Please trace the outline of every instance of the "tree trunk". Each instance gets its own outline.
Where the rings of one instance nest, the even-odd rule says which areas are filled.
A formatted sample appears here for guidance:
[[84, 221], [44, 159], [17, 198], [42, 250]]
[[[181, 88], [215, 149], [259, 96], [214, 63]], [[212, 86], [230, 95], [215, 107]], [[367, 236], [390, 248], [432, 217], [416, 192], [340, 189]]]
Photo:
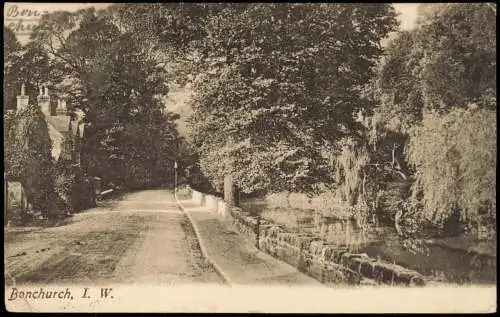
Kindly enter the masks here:
[[224, 199], [229, 205], [234, 206], [239, 206], [239, 195], [237, 186], [234, 185], [232, 176], [227, 174], [224, 178]]

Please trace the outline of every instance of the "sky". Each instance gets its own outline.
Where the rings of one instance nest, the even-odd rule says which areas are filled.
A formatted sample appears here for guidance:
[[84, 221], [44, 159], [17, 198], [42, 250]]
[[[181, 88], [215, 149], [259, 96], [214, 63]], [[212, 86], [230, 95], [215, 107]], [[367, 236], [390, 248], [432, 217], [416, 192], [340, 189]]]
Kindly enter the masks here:
[[[73, 11], [88, 7], [104, 8], [110, 5], [106, 3], [10, 3], [8, 2], [4, 4], [4, 25], [9, 26], [14, 29], [19, 40], [23, 45], [29, 40], [29, 29], [37, 22], [37, 16], [46, 12], [51, 12], [60, 10]], [[406, 30], [413, 28], [417, 15], [417, 8], [420, 3], [393, 3], [396, 10], [400, 13], [401, 29]]]
[[400, 13], [401, 29], [405, 30], [409, 30], [413, 28], [414, 27], [417, 16], [417, 9], [420, 4], [421, 3], [393, 3], [394, 8]]

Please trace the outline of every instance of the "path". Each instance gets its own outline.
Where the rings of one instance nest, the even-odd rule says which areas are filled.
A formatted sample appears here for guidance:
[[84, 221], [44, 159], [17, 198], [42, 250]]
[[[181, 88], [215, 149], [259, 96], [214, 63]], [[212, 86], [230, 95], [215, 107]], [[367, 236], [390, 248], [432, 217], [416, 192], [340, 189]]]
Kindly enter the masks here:
[[7, 286], [16, 283], [88, 283], [105, 282], [163, 284], [176, 284], [196, 282], [222, 283], [222, 279], [202, 258], [194, 234], [186, 216], [178, 209], [172, 195], [166, 190], [152, 190], [133, 193], [125, 196], [115, 203], [105, 207], [97, 208], [72, 216], [70, 224], [58, 227], [36, 229], [26, 232], [5, 232], [5, 279]]
[[214, 261], [218, 271], [202, 256], [196, 236], [188, 217], [178, 206], [172, 193], [166, 190], [148, 190], [127, 194], [117, 199], [105, 201], [101, 206], [73, 216], [69, 224], [50, 228], [35, 228], [26, 232], [5, 232], [5, 277], [6, 285], [29, 283], [90, 283], [161, 284], [208, 283], [226, 283], [219, 272], [232, 284], [285, 284], [322, 286], [319, 282], [299, 272], [294, 268], [258, 250], [244, 237], [238, 234], [216, 215], [199, 208], [189, 209], [190, 213], [199, 232], [210, 259]]
[[186, 212], [190, 214], [197, 228], [208, 257], [215, 262], [222, 273], [227, 276], [232, 284], [273, 285], [298, 285], [320, 287], [325, 286], [318, 281], [300, 272], [295, 268], [259, 250], [245, 237], [237, 233], [234, 227], [215, 212], [211, 212], [187, 200], [181, 200], [180, 202]]

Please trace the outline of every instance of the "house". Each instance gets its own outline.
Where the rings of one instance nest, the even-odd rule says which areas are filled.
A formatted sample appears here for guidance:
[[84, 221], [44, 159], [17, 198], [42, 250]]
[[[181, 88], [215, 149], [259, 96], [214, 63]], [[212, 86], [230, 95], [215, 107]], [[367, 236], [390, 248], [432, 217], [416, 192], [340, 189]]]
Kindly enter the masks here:
[[[55, 160], [69, 160], [78, 165], [80, 162], [80, 145], [84, 130], [85, 125], [83, 121], [84, 117], [83, 111], [76, 109], [70, 113], [67, 108], [65, 100], [51, 98], [49, 94], [49, 90], [47, 86], [40, 86], [37, 100], [48, 126], [50, 137], [52, 141], [52, 155]], [[17, 96], [17, 113], [22, 111], [29, 105], [29, 96], [25, 94], [25, 87], [22, 83], [21, 90], [21, 94]]]
[[53, 145], [52, 150], [52, 155], [55, 160], [66, 160], [71, 161], [76, 165], [80, 165], [80, 146], [84, 131], [85, 125], [83, 121], [84, 117], [83, 111], [76, 109], [70, 113], [67, 108], [65, 100], [56, 99], [57, 103], [52, 102], [48, 87], [41, 86], [37, 97], [39, 105], [47, 123], [51, 140]]
[[[76, 172], [82, 176], [78, 178], [78, 189], [76, 194], [81, 206], [89, 207], [95, 204], [95, 180], [88, 177], [82, 167], [81, 160], [81, 143], [85, 131], [84, 112], [79, 109], [68, 110], [66, 101], [50, 95], [48, 86], [40, 86], [37, 98], [38, 104], [43, 114], [48, 127], [49, 136], [52, 142], [52, 156], [56, 162], [69, 163]], [[29, 105], [29, 97], [25, 92], [25, 85], [21, 84], [21, 94], [17, 98], [17, 106], [16, 110], [19, 114]], [[83, 192], [79, 192], [84, 188], [88, 188]], [[91, 192], [92, 194], [88, 195], [84, 192]]]

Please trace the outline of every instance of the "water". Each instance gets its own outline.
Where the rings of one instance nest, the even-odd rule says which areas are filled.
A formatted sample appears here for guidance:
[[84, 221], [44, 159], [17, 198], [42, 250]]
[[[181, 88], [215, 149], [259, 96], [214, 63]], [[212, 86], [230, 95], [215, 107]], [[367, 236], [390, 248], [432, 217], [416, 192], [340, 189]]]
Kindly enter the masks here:
[[[242, 202], [242, 208], [252, 214], [258, 214], [290, 229], [311, 232], [322, 238], [329, 244], [347, 246], [354, 252], [366, 253], [370, 256], [403, 266], [417, 271], [431, 279], [446, 283], [464, 284], [468, 283], [481, 284], [496, 284], [496, 252], [471, 252], [467, 245], [479, 246], [480, 241], [470, 241], [470, 237], [458, 237], [451, 239], [437, 239], [432, 243], [426, 243], [428, 251], [414, 253], [407, 250], [402, 244], [396, 231], [391, 226], [378, 226], [372, 225], [363, 229], [353, 220], [347, 220], [330, 216], [324, 216], [313, 210], [284, 207], [268, 207], [263, 200], [254, 199]], [[496, 249], [496, 244], [493, 240], [485, 243], [494, 244]]]

